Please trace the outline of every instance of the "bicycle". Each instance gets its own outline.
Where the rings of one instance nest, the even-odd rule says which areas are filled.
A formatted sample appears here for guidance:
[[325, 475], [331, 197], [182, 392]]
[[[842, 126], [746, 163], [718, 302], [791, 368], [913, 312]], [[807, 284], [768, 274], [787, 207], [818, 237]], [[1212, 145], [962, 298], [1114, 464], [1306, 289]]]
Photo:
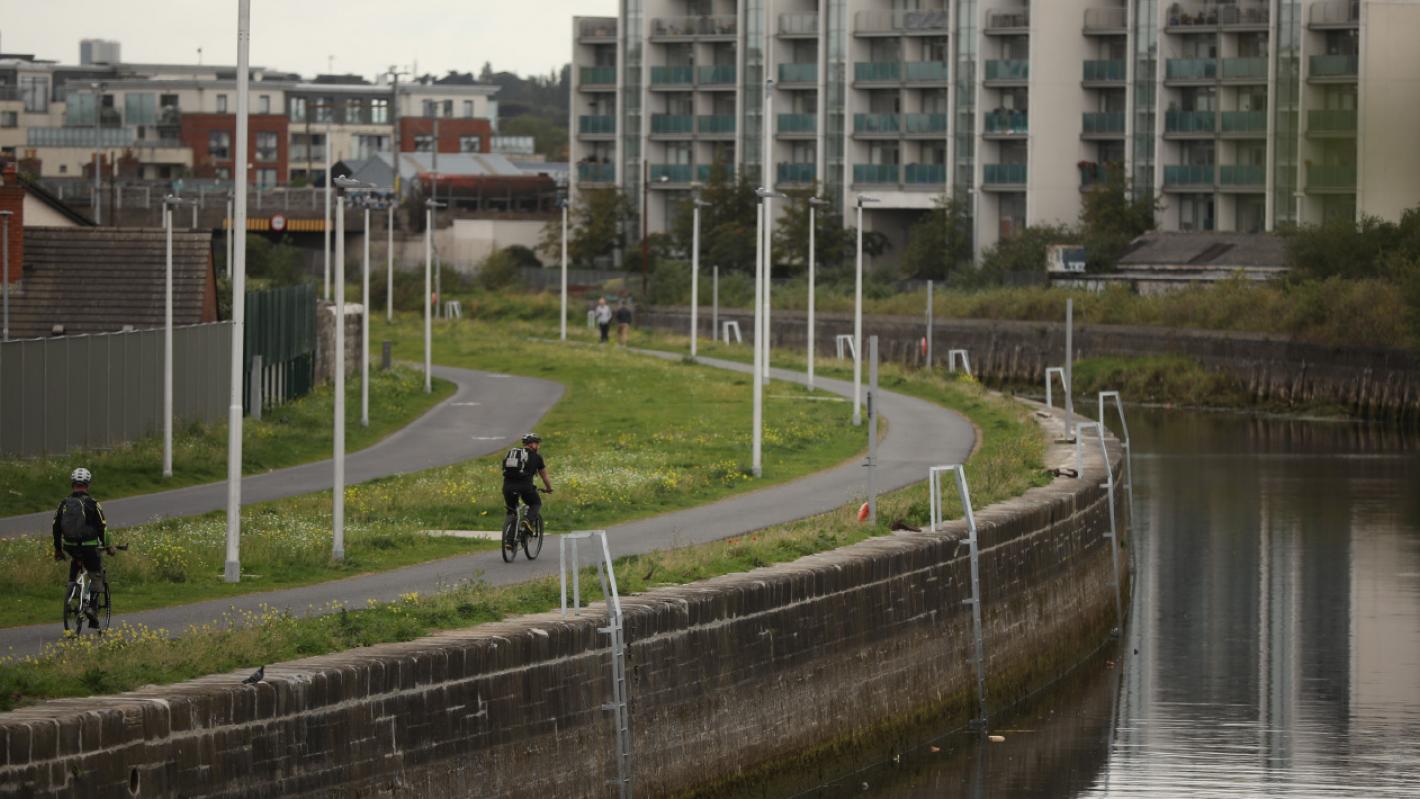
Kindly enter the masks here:
[[[535, 525], [528, 517], [528, 506], [519, 503], [517, 509], [515, 518], [510, 525], [505, 523], [501, 548], [503, 560], [510, 564], [516, 557], [517, 549], [520, 544], [528, 560], [535, 560], [541, 552], [544, 535], [544, 526], [542, 516], [538, 514]], [[546, 494], [551, 492], [540, 487], [537, 492]]]
[[[97, 621], [91, 620], [85, 608], [85, 600], [89, 595], [89, 589], [92, 578], [87, 569], [81, 567], [76, 581], [68, 587], [63, 608], [63, 620], [65, 630], [81, 636], [85, 624], [101, 632], [109, 628], [111, 620], [111, 583], [105, 572], [104, 587], [95, 606]], [[114, 548], [118, 551], [128, 551], [128, 545], [121, 545]]]

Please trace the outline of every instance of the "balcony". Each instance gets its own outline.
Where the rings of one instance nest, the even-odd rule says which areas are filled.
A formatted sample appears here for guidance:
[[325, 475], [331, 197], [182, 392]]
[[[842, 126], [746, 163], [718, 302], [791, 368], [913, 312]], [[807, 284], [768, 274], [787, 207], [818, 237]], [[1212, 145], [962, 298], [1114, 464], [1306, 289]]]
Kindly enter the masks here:
[[1343, 79], [1354, 80], [1358, 77], [1359, 65], [1359, 56], [1355, 54], [1344, 54], [1340, 55], [1314, 55], [1310, 57], [1308, 79]]
[[777, 117], [777, 133], [781, 135], [789, 134], [808, 135], [815, 135], [817, 131], [817, 118], [815, 114], [809, 113], [779, 113]]
[[1027, 178], [1027, 163], [1015, 163], [993, 164], [983, 164], [983, 184], [989, 186], [1024, 186]]
[[651, 116], [651, 134], [656, 135], [691, 135], [694, 130], [694, 117], [689, 115], [655, 114]]
[[785, 13], [779, 15], [778, 24], [778, 34], [785, 38], [813, 38], [818, 36], [819, 28], [819, 15], [810, 13]]
[[999, 34], [1013, 35], [1028, 32], [1030, 25], [1030, 12], [1028, 7], [1021, 7], [1007, 10], [995, 10], [987, 13], [983, 32], [988, 35]]
[[698, 38], [735, 38], [737, 34], [737, 17], [733, 15], [653, 18], [650, 36], [652, 40]]
[[1215, 2], [1171, 3], [1165, 27], [1172, 33], [1210, 32], [1219, 28], [1236, 29], [1267, 30], [1270, 18], [1267, 0], [1251, 0], [1247, 2], [1229, 3], [1225, 5]]
[[989, 136], [1025, 136], [1028, 132], [1028, 113], [1024, 111], [1000, 110], [995, 110], [982, 113], [985, 134]]
[[736, 128], [736, 117], [732, 114], [723, 114], [719, 115], [698, 115], [696, 125], [698, 133], [702, 135], [734, 135]]
[[1082, 115], [1082, 132], [1085, 137], [1095, 137], [1116, 138], [1121, 136], [1125, 133], [1126, 119], [1125, 112], [1119, 111], [1117, 112], [1087, 112]]
[[26, 147], [111, 147], [115, 148], [132, 146], [136, 140], [136, 132], [134, 128], [125, 127], [113, 128], [72, 127], [38, 127], [26, 129]]
[[947, 129], [947, 115], [943, 113], [910, 113], [905, 115], [906, 133], [910, 135], [917, 134], [944, 134]]
[[1128, 31], [1127, 9], [1123, 7], [1087, 8], [1084, 14], [1083, 32], [1087, 35], [1126, 35]]
[[608, 115], [579, 115], [578, 128], [578, 133], [585, 136], [604, 135], [614, 135], [616, 131], [616, 121], [614, 116]]
[[1165, 77], [1166, 81], [1202, 81], [1215, 80], [1217, 76], [1217, 59], [1167, 59]]
[[1355, 28], [1359, 26], [1359, 2], [1355, 0], [1323, 0], [1312, 3], [1309, 10], [1308, 25], [1313, 28]]
[[593, 86], [603, 86], [614, 87], [616, 82], [616, 68], [612, 66], [597, 66], [595, 67], [581, 67], [579, 74], [579, 84], [584, 87]]
[[899, 180], [900, 168], [898, 164], [854, 164], [853, 185], [882, 184], [897, 184]]
[[1205, 188], [1211, 190], [1215, 183], [1216, 166], [1212, 164], [1200, 165], [1165, 165], [1164, 170], [1164, 186], [1171, 188]]
[[1247, 165], [1228, 164], [1219, 166], [1219, 186], [1235, 188], [1239, 187], [1260, 188], [1264, 186], [1266, 181], [1266, 167], [1262, 165]]
[[1264, 57], [1249, 57], [1247, 58], [1231, 58], [1223, 59], [1221, 63], [1221, 71], [1222, 79], [1226, 81], [1266, 83], [1268, 76], [1268, 59]]
[[615, 165], [610, 163], [580, 163], [577, 165], [578, 171], [578, 182], [583, 183], [615, 183]]
[[698, 67], [698, 82], [702, 87], [715, 86], [725, 86], [733, 89], [737, 76], [737, 69], [735, 64], [718, 64], [716, 65], [706, 65]]
[[948, 63], [937, 61], [905, 62], [905, 79], [909, 82], [945, 82], [948, 78]]
[[1225, 135], [1232, 134], [1256, 134], [1256, 137], [1265, 136], [1267, 129], [1267, 114], [1263, 111], [1223, 111], [1221, 115], [1222, 131]]
[[781, 84], [806, 83], [817, 84], [817, 64], [813, 63], [790, 64], [779, 64], [779, 80]]
[[1110, 59], [1112, 60], [1088, 60], [1083, 63], [1083, 83], [1121, 83], [1125, 81], [1127, 76], [1127, 66], [1124, 60]]
[[1122, 165], [1117, 163], [1100, 164], [1093, 162], [1081, 162], [1077, 165], [1080, 175], [1080, 191], [1085, 191], [1097, 186], [1107, 186], [1118, 181], [1122, 185], [1123, 172]]
[[692, 66], [686, 65], [682, 66], [651, 66], [650, 71], [650, 82], [652, 86], [683, 86], [687, 87], [693, 84], [694, 70]]
[[1165, 117], [1165, 134], [1202, 135], [1212, 135], [1216, 130], [1216, 112], [1210, 111], [1167, 111]]
[[854, 76], [855, 82], [897, 82], [901, 80], [901, 64], [897, 62], [856, 62]]
[[859, 113], [854, 115], [854, 134], [897, 134], [900, 130], [900, 116], [896, 114], [880, 113], [876, 114], [866, 113]]
[[816, 165], [812, 163], [788, 163], [782, 162], [777, 164], [777, 184], [808, 185], [814, 184], [816, 177]]
[[946, 184], [946, 164], [906, 164], [905, 169], [905, 181], [908, 186], [939, 185]]
[[1357, 130], [1358, 115], [1356, 109], [1321, 109], [1308, 111], [1308, 125], [1307, 132], [1309, 136], [1354, 136]]
[[1307, 191], [1332, 191], [1351, 192], [1355, 191], [1357, 169], [1355, 165], [1313, 165], [1306, 166]]
[[1000, 82], [1023, 82], [1028, 80], [1029, 72], [1029, 61], [1022, 59], [1005, 60], [997, 59], [986, 61], [985, 80]]
[[694, 166], [690, 164], [650, 164], [650, 179], [653, 187], [657, 183], [687, 184], [691, 182]]
[[592, 42], [599, 41], [613, 43], [617, 40], [617, 18], [583, 18], [578, 21], [578, 39], [585, 42]]
[[911, 11], [888, 11], [884, 10], [860, 11], [855, 15], [855, 33], [859, 35], [944, 35], [949, 31], [950, 21], [948, 12], [944, 9], [927, 9]]

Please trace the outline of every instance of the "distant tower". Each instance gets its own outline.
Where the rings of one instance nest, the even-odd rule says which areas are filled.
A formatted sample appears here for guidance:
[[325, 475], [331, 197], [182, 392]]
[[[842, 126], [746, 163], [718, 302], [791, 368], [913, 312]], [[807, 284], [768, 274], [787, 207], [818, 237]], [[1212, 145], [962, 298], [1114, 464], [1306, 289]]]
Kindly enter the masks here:
[[83, 39], [80, 43], [80, 65], [117, 64], [121, 62], [120, 51], [120, 43], [114, 40], [94, 39]]

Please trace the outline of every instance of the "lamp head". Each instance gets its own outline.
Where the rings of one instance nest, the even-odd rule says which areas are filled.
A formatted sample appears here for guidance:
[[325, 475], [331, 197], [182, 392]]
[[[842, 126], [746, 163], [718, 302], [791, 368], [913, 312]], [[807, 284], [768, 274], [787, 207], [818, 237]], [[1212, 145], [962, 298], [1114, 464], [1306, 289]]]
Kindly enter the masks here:
[[857, 198], [857, 206], [860, 208], [866, 204], [879, 202], [879, 199], [874, 197], [863, 195], [859, 195]]
[[813, 207], [826, 207], [831, 205], [830, 201], [814, 196], [808, 199], [808, 204]]
[[786, 196], [779, 192], [770, 189], [762, 186], [756, 188], [755, 192], [758, 198], [762, 200], [773, 198], [783, 198]]

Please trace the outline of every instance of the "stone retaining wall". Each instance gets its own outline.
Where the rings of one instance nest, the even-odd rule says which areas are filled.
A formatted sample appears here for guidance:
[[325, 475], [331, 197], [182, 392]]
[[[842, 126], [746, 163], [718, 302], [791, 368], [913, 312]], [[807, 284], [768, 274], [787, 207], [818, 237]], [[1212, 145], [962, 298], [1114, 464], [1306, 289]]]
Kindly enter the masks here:
[[[610, 696], [610, 665], [603, 608], [595, 606], [576, 620], [545, 614], [268, 667], [261, 685], [241, 685], [245, 671], [103, 698], [51, 702], [0, 716], [0, 796], [470, 796], [559, 797], [612, 795], [614, 734], [603, 704]], [[716, 790], [809, 753], [859, 743], [878, 745], [916, 724], [964, 722], [973, 712], [969, 567], [963, 522], [934, 533], [900, 533], [779, 565], [624, 599], [635, 788], [641, 797]], [[990, 706], [999, 707], [1050, 681], [1104, 640], [1115, 621], [1104, 460], [1095, 446], [1088, 454], [1083, 479], [1064, 479], [978, 512]], [[1069, 463], [1072, 450], [1056, 445], [1046, 463]], [[1119, 453], [1111, 441], [1111, 463], [1119, 472]]]
[[[1077, 324], [1074, 336], [1077, 358], [1182, 355], [1235, 378], [1259, 401], [1287, 404], [1316, 402], [1335, 405], [1358, 417], [1420, 421], [1420, 358], [1408, 351], [1382, 348], [1345, 348], [1298, 342], [1266, 334], [1181, 329]], [[974, 374], [987, 380], [1043, 383], [1044, 368], [1063, 365], [1064, 323], [947, 319], [934, 322], [933, 360], [944, 365], [949, 349], [968, 349]], [[922, 361], [920, 344], [926, 330], [924, 318], [865, 316], [864, 336], [879, 335], [881, 359], [918, 365]], [[772, 336], [775, 347], [806, 348], [807, 317], [803, 312], [774, 311]], [[835, 334], [852, 334], [852, 314], [816, 314], [815, 347], [820, 355], [833, 356]], [[689, 329], [689, 309], [655, 307], [639, 311], [638, 324], [684, 333]], [[721, 320], [737, 320], [748, 340], [753, 316], [743, 311], [721, 311]], [[702, 335], [710, 335], [710, 315], [701, 311]]]

